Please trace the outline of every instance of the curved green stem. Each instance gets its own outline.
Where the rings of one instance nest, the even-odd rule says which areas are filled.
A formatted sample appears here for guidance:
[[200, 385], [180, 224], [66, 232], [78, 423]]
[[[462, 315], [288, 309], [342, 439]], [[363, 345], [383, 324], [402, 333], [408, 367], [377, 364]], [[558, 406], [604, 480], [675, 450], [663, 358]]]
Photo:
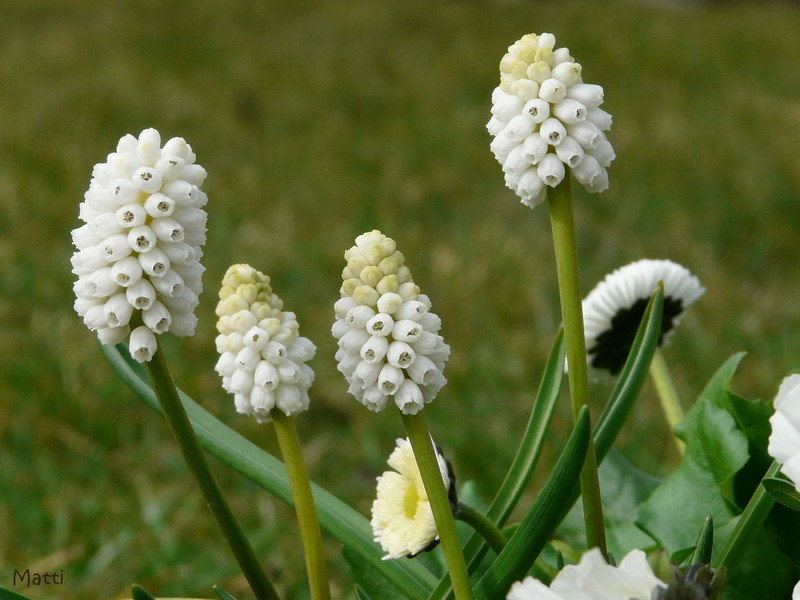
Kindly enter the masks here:
[[[684, 419], [684, 413], [679, 398], [661, 349], [657, 346], [650, 367], [650, 374], [659, 397], [662, 410], [669, 425], [670, 431], [674, 432], [676, 425]], [[672, 434], [678, 451], [681, 456], [685, 453], [685, 443]]]
[[329, 579], [320, 528], [308, 475], [303, 458], [299, 437], [294, 417], [288, 417], [280, 409], [272, 409], [271, 414], [292, 490], [295, 508], [303, 544], [310, 591], [312, 600], [330, 600]]
[[406, 431], [409, 438], [435, 520], [456, 600], [472, 600], [473, 596], [465, 561], [456, 529], [451, 507], [429, 431], [421, 412], [416, 415], [401, 414]]
[[150, 362], [144, 363], [151, 385], [162, 407], [164, 415], [179, 446], [184, 459], [201, 490], [202, 494], [235, 558], [258, 600], [278, 600], [278, 596], [257, 559], [249, 542], [245, 536], [205, 458], [168, 369], [163, 353], [159, 346]]
[[[570, 194], [570, 177], [569, 172], [562, 182], [554, 188], [548, 188], [548, 201], [554, 246], [568, 367], [568, 374], [573, 422], [577, 419], [582, 407], [589, 405], [587, 364], [576, 234]], [[584, 465], [580, 478], [581, 493], [583, 500], [584, 518], [588, 548], [598, 547], [603, 555], [607, 554], [604, 524], [594, 443], [590, 437]]]
[[[756, 529], [760, 528], [774, 503], [774, 499], [768, 494], [762, 481], [759, 485], [739, 519], [733, 532], [720, 552], [712, 562], [712, 566], [716, 567], [725, 566], [731, 571], [738, 561], [746, 548], [750, 538]], [[773, 477], [779, 472], [780, 464], [775, 460], [761, 480]]]
[[499, 555], [507, 542], [505, 535], [489, 520], [487, 516], [471, 506], [459, 502], [454, 513], [455, 518], [468, 524], [486, 540], [494, 552]]

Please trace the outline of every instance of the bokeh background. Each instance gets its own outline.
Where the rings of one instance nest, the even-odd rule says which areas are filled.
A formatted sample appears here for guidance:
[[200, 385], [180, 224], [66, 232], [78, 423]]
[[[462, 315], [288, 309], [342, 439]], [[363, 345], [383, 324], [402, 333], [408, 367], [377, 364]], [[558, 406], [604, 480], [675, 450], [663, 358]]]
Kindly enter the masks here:
[[[368, 515], [377, 476], [403, 427], [391, 410], [375, 416], [350, 398], [333, 360], [335, 342], [329, 333], [345, 250], [360, 232], [377, 227], [396, 239], [418, 284], [432, 299], [453, 353], [446, 372], [450, 382], [427, 412], [430, 427], [453, 461], [461, 481], [475, 481], [480, 493], [491, 496], [514, 453], [559, 317], [547, 208], [527, 209], [506, 189], [484, 128], [502, 54], [523, 33], [549, 31], [583, 64], [585, 81], [603, 85], [614, 124], [609, 136], [617, 152], [608, 192], [598, 196], [574, 191], [585, 292], [612, 269], [640, 258], [669, 258], [691, 268], [708, 288], [665, 352], [687, 407], [722, 360], [740, 350], [748, 352], [734, 385], [744, 396], [771, 399], [781, 378], [800, 365], [800, 268], [798, 262], [800, 171], [800, 12], [796, 3], [697, 3], [372, 0], [179, 1], [5, 0], [0, 29], [0, 585], [11, 587], [13, 570], [64, 571], [63, 585], [25, 591], [35, 598], [122, 599], [135, 581], [161, 596], [206, 596], [215, 582], [243, 596], [247, 590], [187, 474], [165, 425], [115, 378], [72, 308], [69, 236], [94, 163], [102, 162], [122, 135], [155, 126], [167, 137], [184, 136], [207, 171], [209, 229], [199, 330], [193, 339], [164, 342], [175, 378], [203, 406], [265, 448], [277, 450], [272, 429], [236, 415], [213, 370], [216, 288], [228, 264], [247, 261], [273, 277], [273, 285], [318, 347], [312, 409], [298, 421], [313, 478]], [[307, 598], [292, 512], [258, 488], [214, 462], [255, 546], [285, 598]], [[617, 446], [638, 466], [658, 475], [674, 468], [676, 457], [649, 385]], [[336, 540], [328, 540], [336, 597], [349, 597], [351, 584]], [[543, 465], [554, 457], [570, 429], [567, 402], [560, 408]], [[593, 389], [594, 408], [601, 407], [611, 383], [601, 380]]]

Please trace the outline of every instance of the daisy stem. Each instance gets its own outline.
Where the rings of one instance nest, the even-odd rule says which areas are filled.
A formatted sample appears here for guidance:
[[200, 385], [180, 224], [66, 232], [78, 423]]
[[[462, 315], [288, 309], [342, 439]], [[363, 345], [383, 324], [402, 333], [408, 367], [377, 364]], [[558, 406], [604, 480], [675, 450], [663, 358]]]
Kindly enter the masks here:
[[763, 479], [774, 477], [779, 472], [780, 464], [774, 460], [738, 520], [735, 529], [718, 555], [712, 562], [713, 567], [726, 566], [730, 572], [737, 563], [748, 544], [750, 538], [754, 532], [762, 526], [763, 522], [774, 504], [774, 499], [767, 492], [763, 484]]
[[152, 388], [163, 410], [164, 415], [177, 442], [186, 463], [199, 486], [206, 502], [217, 522], [223, 535], [248, 582], [257, 600], [278, 600], [279, 596], [268, 579], [241, 527], [227, 502], [223, 493], [204, 455], [180, 398], [170, 373], [163, 353], [159, 347], [154, 354], [152, 361], [143, 363]]
[[[568, 374], [573, 422], [577, 419], [582, 407], [588, 405], [588, 379], [581, 289], [575, 226], [570, 193], [570, 179], [569, 172], [560, 184], [548, 190], [548, 202], [555, 253], [557, 274], [568, 365]], [[580, 479], [587, 543], [589, 548], [598, 547], [605, 557], [607, 553], [596, 457], [593, 441], [590, 437], [585, 460]]]
[[494, 552], [499, 555], [507, 543], [506, 537], [495, 524], [490, 521], [487, 516], [471, 506], [458, 502], [454, 514], [455, 518], [468, 524], [485, 539]]
[[271, 413], [283, 459], [286, 467], [291, 488], [305, 554], [305, 559], [309, 582], [309, 586], [312, 600], [330, 600], [330, 594], [328, 574], [321, 533], [309, 479], [302, 454], [300, 441], [294, 417], [286, 416], [280, 409], [273, 409]]
[[676, 426], [684, 417], [684, 412], [666, 362], [661, 349], [657, 346], [650, 365], [650, 374], [660, 400], [662, 410], [672, 432], [678, 453], [682, 456], [685, 452], [685, 443], [673, 435]]
[[401, 414], [406, 431], [414, 453], [435, 521], [456, 600], [472, 600], [473, 596], [465, 561], [456, 529], [451, 507], [429, 431], [421, 412], [415, 415]]

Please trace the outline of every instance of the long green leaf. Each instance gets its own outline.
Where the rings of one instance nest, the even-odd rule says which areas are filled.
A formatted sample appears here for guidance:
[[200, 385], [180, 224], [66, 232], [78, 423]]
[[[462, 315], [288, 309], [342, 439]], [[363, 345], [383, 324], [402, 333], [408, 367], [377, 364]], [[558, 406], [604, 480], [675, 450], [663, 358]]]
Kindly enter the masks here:
[[[553, 415], [563, 379], [565, 348], [562, 329], [558, 331], [545, 367], [529, 421], [516, 454], [503, 482], [486, 514], [489, 519], [500, 527], [504, 525], [520, 499], [537, 463], [543, 447], [545, 436]], [[488, 545], [480, 535], [476, 533], [470, 537], [463, 550], [471, 573], [488, 550]], [[449, 577], [445, 576], [439, 582], [430, 599], [442, 599], [447, 594], [452, 595]]]
[[[372, 530], [367, 520], [352, 508], [322, 488], [312, 483], [312, 488], [321, 526], [331, 534], [353, 550], [411, 598], [427, 598], [438, 580], [419, 561], [384, 561], [379, 547], [374, 543]], [[283, 463], [228, 427], [179, 390], [182, 401], [203, 447], [221, 461], [288, 504], [294, 505], [291, 490]], [[101, 346], [101, 350], [117, 373], [134, 392], [157, 412], [161, 412], [158, 402], [146, 381], [143, 371], [129, 359], [129, 354], [124, 344], [116, 347]]]
[[0, 600], [33, 600], [28, 597], [13, 591], [2, 586], [0, 586]]
[[590, 436], [590, 419], [587, 407], [582, 407], [570, 437], [539, 497], [520, 523], [518, 528], [506, 546], [475, 587], [475, 600], [495, 600], [504, 596], [513, 582], [523, 578], [535, 561], [548, 539], [563, 517], [564, 505], [578, 481], [584, 462]]
[[648, 376], [650, 363], [655, 352], [661, 332], [664, 298], [663, 287], [659, 286], [651, 298], [644, 313], [630, 352], [616, 385], [595, 427], [594, 440], [598, 463], [602, 461], [612, 446]]
[[[602, 462], [610, 450], [646, 380], [649, 372], [649, 367], [661, 334], [663, 307], [663, 287], [659, 286], [651, 298], [644, 313], [630, 352], [616, 385], [594, 428], [594, 441], [598, 465]], [[569, 500], [564, 504], [564, 516], [577, 500], [580, 494], [580, 487], [576, 485]]]

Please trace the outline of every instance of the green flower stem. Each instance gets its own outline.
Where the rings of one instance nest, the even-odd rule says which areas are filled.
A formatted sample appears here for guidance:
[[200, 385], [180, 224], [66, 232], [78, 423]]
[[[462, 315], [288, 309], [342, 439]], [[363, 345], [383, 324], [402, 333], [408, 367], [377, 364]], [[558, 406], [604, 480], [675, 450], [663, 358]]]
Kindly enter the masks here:
[[679, 398], [661, 349], [657, 347], [650, 365], [650, 374], [659, 397], [662, 409], [673, 435], [677, 450], [682, 457], [685, 452], [685, 443], [681, 440], [674, 436], [674, 430], [677, 424], [683, 420], [684, 414]]
[[422, 479], [434, 517], [456, 600], [472, 600], [473, 596], [465, 561], [460, 544], [451, 507], [429, 431], [421, 412], [416, 415], [401, 415]]
[[321, 533], [309, 479], [303, 458], [295, 418], [286, 416], [280, 409], [272, 409], [271, 414], [292, 490], [294, 503], [303, 543], [310, 590], [312, 600], [330, 600], [330, 593], [327, 566], [322, 541]]
[[[774, 500], [767, 492], [764, 486], [761, 482], [740, 517], [733, 532], [720, 552], [712, 562], [712, 567], [726, 566], [730, 572], [741, 557], [748, 544], [750, 538], [754, 531], [761, 527], [766, 517], [774, 504]], [[776, 461], [774, 461], [762, 479], [771, 478], [778, 474], [781, 465]]]
[[[568, 172], [563, 181], [555, 187], [548, 189], [548, 201], [554, 246], [567, 359], [569, 370], [568, 376], [573, 422], [577, 419], [582, 407], [588, 405], [588, 380], [581, 290], [575, 227], [570, 192], [570, 176]], [[589, 548], [598, 547], [605, 557], [607, 553], [596, 457], [593, 441], [590, 437], [584, 465], [580, 478], [587, 542]]]
[[217, 521], [222, 533], [250, 586], [257, 600], [278, 600], [279, 596], [268, 579], [224, 496], [222, 491], [206, 460], [179, 396], [169, 371], [163, 353], [159, 346], [150, 362], [143, 363], [152, 387], [161, 405], [166, 419], [183, 455], [184, 459], [198, 484], [209, 508]]
[[505, 535], [489, 520], [487, 516], [471, 506], [459, 502], [454, 512], [454, 517], [468, 524], [484, 538], [495, 553], [499, 555], [507, 542]]

